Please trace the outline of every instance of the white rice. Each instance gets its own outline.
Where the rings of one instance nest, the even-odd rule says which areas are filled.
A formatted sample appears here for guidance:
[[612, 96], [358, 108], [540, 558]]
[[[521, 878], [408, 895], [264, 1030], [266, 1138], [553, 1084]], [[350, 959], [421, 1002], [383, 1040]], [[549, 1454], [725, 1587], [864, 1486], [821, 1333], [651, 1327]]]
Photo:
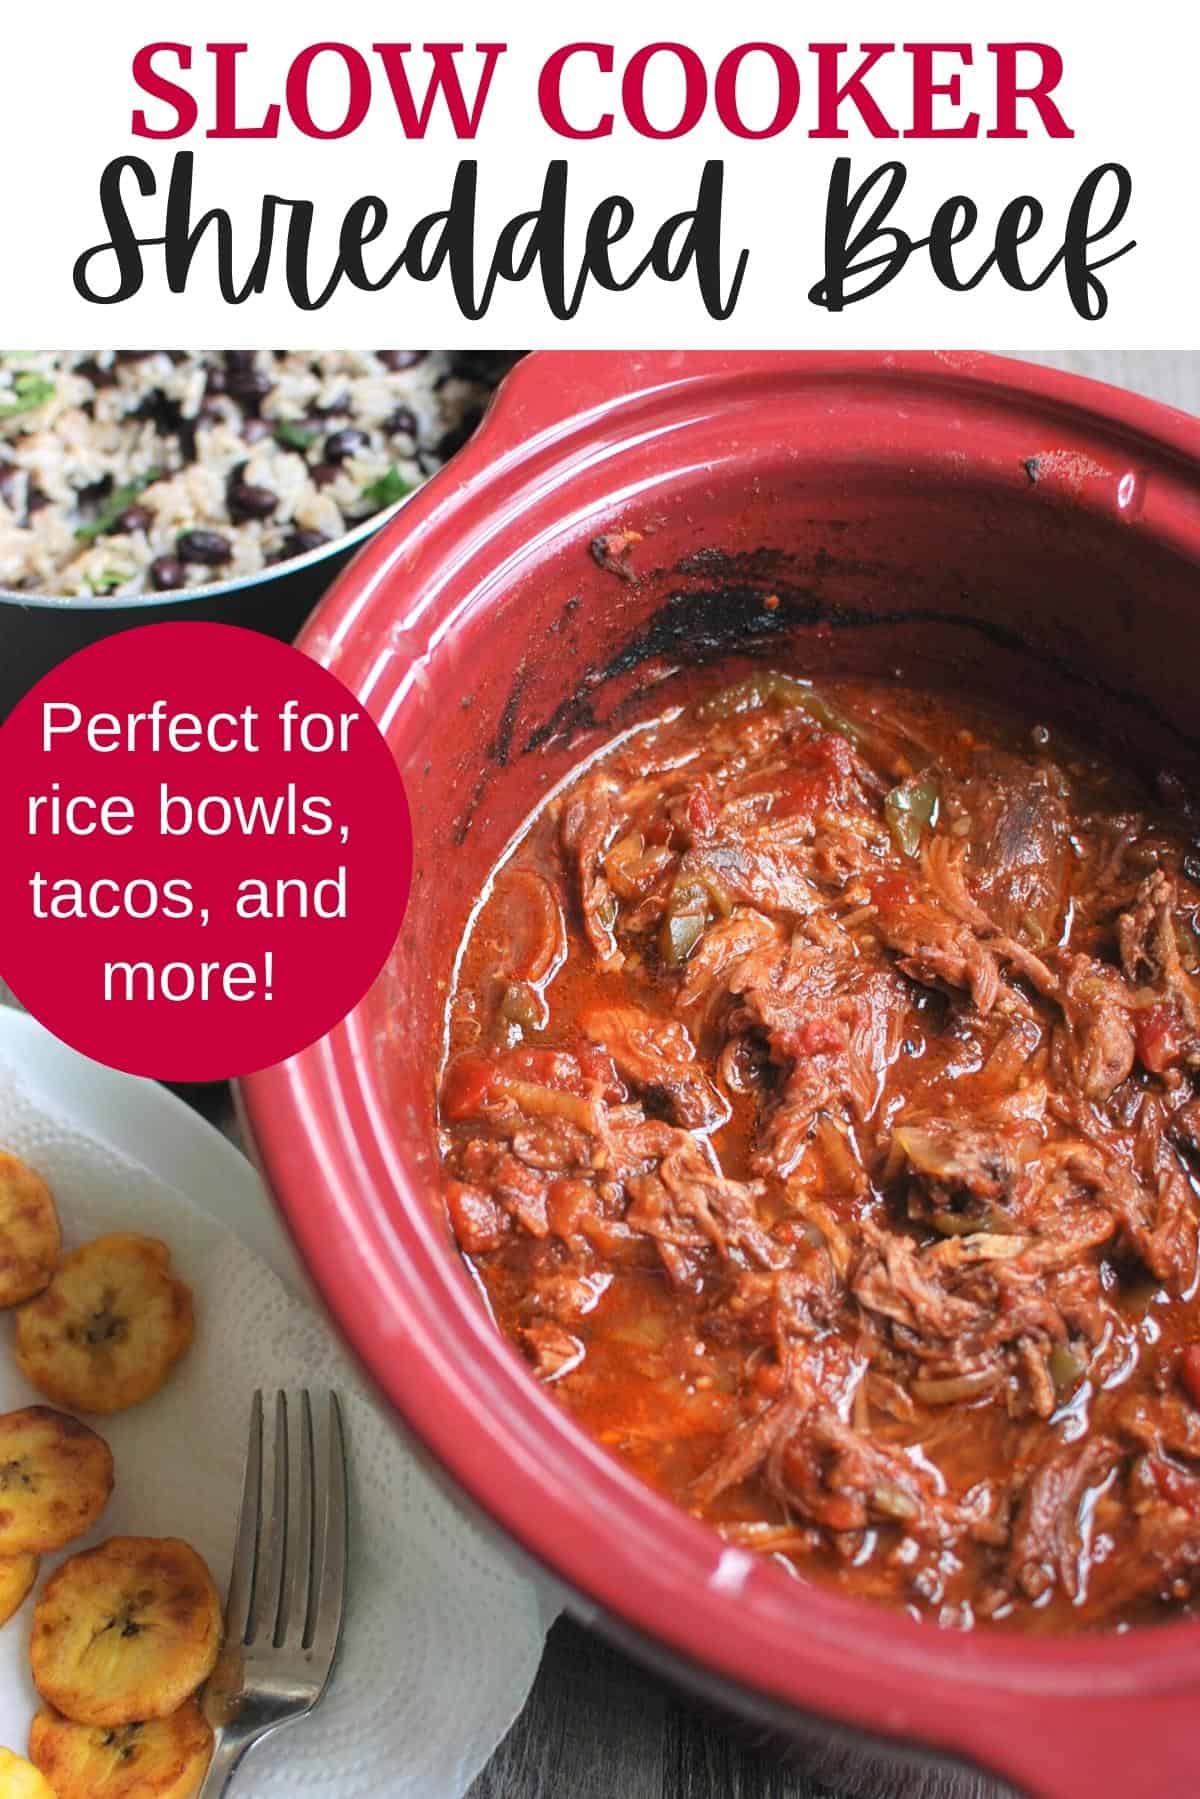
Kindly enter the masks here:
[[[335, 538], [425, 479], [467, 434], [487, 397], [493, 370], [487, 360], [448, 352], [0, 352], [0, 588], [65, 597], [165, 593], [251, 573]], [[249, 517], [237, 503], [247, 483], [269, 513]], [[217, 533], [222, 543], [199, 541], [209, 560], [193, 553], [192, 532]], [[363, 435], [347, 448], [335, 439], [349, 427]]]

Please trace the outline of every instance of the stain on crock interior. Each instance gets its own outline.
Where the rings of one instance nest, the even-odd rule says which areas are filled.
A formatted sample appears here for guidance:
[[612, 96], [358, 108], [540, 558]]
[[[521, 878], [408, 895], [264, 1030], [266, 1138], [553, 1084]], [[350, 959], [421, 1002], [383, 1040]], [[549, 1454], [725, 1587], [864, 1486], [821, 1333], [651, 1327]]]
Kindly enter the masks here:
[[[1144, 695], [1127, 691], [999, 622], [940, 608], [876, 609], [824, 597], [818, 584], [829, 575], [850, 584], [878, 579], [882, 567], [823, 549], [807, 560], [765, 545], [751, 551], [702, 550], [679, 561], [669, 570], [638, 571], [631, 581], [668, 590], [648, 621], [603, 664], [587, 665], [572, 691], [538, 722], [521, 718], [531, 672], [526, 660], [517, 669], [467, 803], [454, 826], [454, 842], [461, 846], [488, 791], [491, 765], [502, 767], [553, 744], [568, 745], [586, 731], [610, 736], [642, 717], [651, 696], [655, 711], [670, 702], [669, 684], [722, 659], [777, 662], [802, 674], [815, 664], [825, 671], [840, 666], [835, 633], [892, 632], [887, 653], [911, 674], [912, 645], [904, 640], [911, 631], [962, 632], [1026, 661], [1044, 711], [1086, 734], [1098, 700], [1124, 716], [1123, 740], [1139, 762], [1139, 724], [1155, 726], [1161, 758], [1164, 739], [1174, 744], [1176, 757], [1192, 764], [1200, 755], [1200, 741]], [[574, 595], [564, 603], [555, 628], [566, 634], [581, 601]], [[952, 651], [945, 679], [958, 679]], [[650, 664], [656, 667], [650, 678], [635, 678]], [[825, 521], [825, 529], [841, 529], [841, 521]], [[769, 595], [778, 602], [768, 610], [763, 603]]]

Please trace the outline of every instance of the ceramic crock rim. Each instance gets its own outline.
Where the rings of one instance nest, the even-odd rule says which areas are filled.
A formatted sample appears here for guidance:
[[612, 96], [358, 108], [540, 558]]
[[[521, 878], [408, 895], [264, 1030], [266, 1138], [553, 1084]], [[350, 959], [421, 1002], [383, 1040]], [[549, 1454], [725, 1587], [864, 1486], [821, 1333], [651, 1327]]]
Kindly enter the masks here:
[[[1104, 1638], [1035, 1640], [984, 1633], [957, 1639], [809, 1588], [793, 1601], [792, 1638], [775, 1633], [774, 1656], [739, 1632], [738, 1610], [721, 1593], [714, 1536], [614, 1467], [526, 1377], [522, 1383], [544, 1411], [547, 1451], [578, 1478], [594, 1479], [619, 1499], [621, 1524], [635, 1513], [648, 1538], [700, 1567], [694, 1533], [707, 1543], [708, 1583], [682, 1594], [670, 1558], [639, 1553], [635, 1568], [611, 1549], [612, 1524], [579, 1530], [579, 1494], [559, 1489], [512, 1445], [478, 1444], [479, 1390], [472, 1382], [425, 1378], [439, 1360], [421, 1316], [410, 1242], [362, 1216], [362, 1181], [379, 1172], [356, 1135], [368, 1118], [344, 1081], [355, 1028], [353, 1014], [344, 1026], [291, 1062], [252, 1076], [242, 1085], [245, 1114], [268, 1179], [335, 1318], [381, 1392], [474, 1501], [560, 1579], [652, 1643], [717, 1679], [807, 1716], [829, 1717], [842, 1726], [978, 1761], [1032, 1783], [1037, 1766], [1014, 1740], [1017, 1710], [1028, 1726], [1046, 1704], [1064, 1714], [1091, 1697], [1111, 1702], [1187, 1695], [1200, 1687], [1200, 1642], [1186, 1623]], [[717, 353], [640, 356], [640, 395], [665, 394], [682, 384], [786, 374], [795, 381], [855, 375], [1003, 398], [1009, 404], [1072, 417], [1137, 442], [1146, 459], [1200, 477], [1200, 422], [1159, 403], [1054, 369], [973, 353]], [[439, 513], [439, 529], [453, 534], [455, 506], [471, 504], [471, 480], [515, 452], [505, 420], [525, 409], [525, 425], [541, 416], [538, 387], [553, 356], [557, 394], [571, 390], [570, 371], [588, 363], [582, 385], [594, 396], [627, 360], [608, 352], [543, 352], [526, 359], [507, 377], [475, 439], [360, 554], [321, 605], [300, 642], [337, 672], [380, 601], [388, 570], [402, 565], [406, 543]], [[609, 413], [602, 403], [575, 412], [559, 402], [549, 408], [550, 439], [566, 420], [600, 431]], [[366, 1266], [373, 1252], [390, 1256], [389, 1314], [363, 1302], [363, 1285], [386, 1272]], [[492, 1354], [512, 1382], [511, 1352], [492, 1336]], [[1200, 561], [1200, 509], [1187, 527]], [[777, 1570], [755, 1569], [744, 1577], [748, 1588]], [[1010, 1705], [981, 1697], [997, 1683]], [[323, 1202], [313, 1216], [314, 1174]], [[627, 385], [612, 410], [631, 402]], [[402, 1188], [397, 1202], [412, 1228]]]

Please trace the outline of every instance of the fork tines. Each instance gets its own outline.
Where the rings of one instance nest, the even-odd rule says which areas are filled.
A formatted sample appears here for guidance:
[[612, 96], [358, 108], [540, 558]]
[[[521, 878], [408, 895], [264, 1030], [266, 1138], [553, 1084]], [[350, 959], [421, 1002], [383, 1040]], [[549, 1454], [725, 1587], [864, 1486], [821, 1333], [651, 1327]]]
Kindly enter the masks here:
[[280, 1391], [254, 1395], [242, 1501], [226, 1615], [226, 1642], [244, 1645], [247, 1674], [257, 1662], [298, 1659], [315, 1688], [313, 1704], [328, 1678], [338, 1643], [345, 1601], [348, 1506], [345, 1447], [340, 1407], [334, 1392]]

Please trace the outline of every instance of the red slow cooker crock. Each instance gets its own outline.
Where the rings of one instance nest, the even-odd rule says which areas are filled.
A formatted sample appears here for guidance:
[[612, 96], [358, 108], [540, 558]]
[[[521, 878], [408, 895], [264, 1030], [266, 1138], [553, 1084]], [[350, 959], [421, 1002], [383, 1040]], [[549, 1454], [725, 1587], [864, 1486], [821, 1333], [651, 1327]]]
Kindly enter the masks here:
[[391, 964], [362, 1005], [323, 1042], [244, 1083], [245, 1111], [270, 1183], [333, 1315], [384, 1396], [467, 1496], [570, 1591], [578, 1608], [637, 1651], [800, 1743], [824, 1733], [859, 1745], [877, 1783], [888, 1758], [937, 1757], [986, 1769], [1029, 1793], [1071, 1799], [1200, 1791], [1200, 1629], [1185, 1623], [1088, 1638], [944, 1632], [801, 1583], [737, 1550], [642, 1485], [577, 1429], [496, 1332], [451, 1245], [438, 1201], [432, 1112], [441, 1012], [455, 947], [484, 876], [527, 811], [603, 735], [672, 700], [690, 666], [722, 657], [763, 658], [819, 679], [824, 670], [880, 673], [1007, 694], [1148, 767], [1168, 764], [1194, 779], [1200, 537], [1200, 423], [1107, 387], [984, 355], [535, 354], [510, 374], [477, 437], [358, 558], [321, 606], [301, 642], [360, 696], [386, 734], [408, 783], [416, 834], [413, 900]]

